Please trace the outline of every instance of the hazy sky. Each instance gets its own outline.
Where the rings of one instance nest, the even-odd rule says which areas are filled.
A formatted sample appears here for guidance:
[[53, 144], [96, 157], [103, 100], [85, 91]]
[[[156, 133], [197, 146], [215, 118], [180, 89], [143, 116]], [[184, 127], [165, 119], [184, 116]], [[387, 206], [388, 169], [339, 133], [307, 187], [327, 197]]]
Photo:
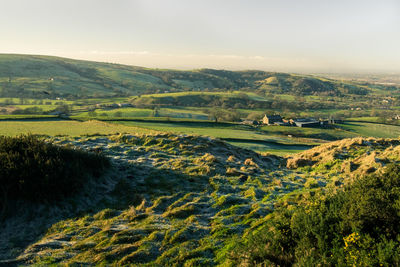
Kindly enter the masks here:
[[400, 72], [400, 0], [211, 0], [16, 0], [0, 0], [1, 13], [0, 20], [0, 53], [43, 54], [151, 67], [187, 69], [194, 68], [255, 69], [298, 72], [344, 72], [383, 71]]

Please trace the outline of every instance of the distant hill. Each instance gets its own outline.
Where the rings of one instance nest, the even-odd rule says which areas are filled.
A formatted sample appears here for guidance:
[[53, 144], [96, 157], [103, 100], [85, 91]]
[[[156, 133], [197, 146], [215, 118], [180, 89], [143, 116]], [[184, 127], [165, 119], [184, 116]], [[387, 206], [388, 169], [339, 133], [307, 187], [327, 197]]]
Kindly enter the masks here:
[[[116, 64], [77, 60], [48, 56], [26, 55], [0, 54], [0, 97], [33, 97], [37, 98], [52, 97], [65, 97], [74, 98], [139, 95], [143, 94], [188, 91], [215, 91], [238, 90], [257, 92], [262, 94], [275, 93], [281, 93], [297, 95], [319, 95], [334, 96], [350, 94], [365, 95], [371, 91], [371, 86], [351, 81], [340, 81], [312, 76], [260, 71], [234, 71], [207, 69], [184, 71], [146, 68]], [[379, 89], [385, 89], [385, 85], [379, 85]]]

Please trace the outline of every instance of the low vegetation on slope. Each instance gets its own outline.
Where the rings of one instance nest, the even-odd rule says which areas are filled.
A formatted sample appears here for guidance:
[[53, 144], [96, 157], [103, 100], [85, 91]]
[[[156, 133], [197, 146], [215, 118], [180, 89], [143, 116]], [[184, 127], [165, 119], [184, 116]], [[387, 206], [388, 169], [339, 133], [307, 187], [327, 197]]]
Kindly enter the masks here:
[[293, 156], [287, 159], [287, 167], [295, 169], [303, 166], [302, 170], [317, 174], [329, 175], [338, 177], [343, 176], [354, 178], [376, 172], [381, 172], [388, 163], [399, 163], [400, 155], [400, 139], [355, 138], [352, 139], [345, 139], [338, 141], [321, 145]]
[[28, 135], [29, 136], [10, 137], [0, 136], [0, 203], [2, 207], [2, 216], [6, 214], [7, 207], [17, 200], [21, 199], [38, 202], [58, 200], [80, 190], [86, 179], [90, 176], [99, 177], [109, 164], [108, 159], [97, 153], [89, 153], [82, 150], [57, 146], [51, 144], [34, 136]]
[[[111, 159], [112, 169], [103, 180], [84, 190], [79, 198], [71, 201], [71, 205], [80, 212], [69, 216], [63, 208], [47, 207], [46, 213], [55, 214], [58, 219], [47, 225], [45, 231], [31, 238], [30, 245], [19, 243], [28, 234], [17, 230], [29, 228], [27, 221], [21, 220], [2, 225], [4, 230], [0, 233], [0, 258], [8, 263], [45, 265], [52, 264], [169, 266], [209, 266], [221, 264], [228, 266], [262, 263], [281, 266], [296, 263], [300, 265], [313, 265], [318, 259], [327, 264], [358, 264], [374, 258], [377, 264], [396, 264], [399, 260], [393, 255], [387, 255], [390, 250], [397, 251], [398, 220], [396, 216], [386, 216], [392, 212], [398, 212], [399, 189], [398, 169], [386, 167], [398, 163], [400, 141], [395, 139], [347, 139], [320, 146], [288, 158], [260, 154], [233, 146], [220, 140], [205, 137], [169, 134], [150, 135], [120, 135], [104, 137], [87, 137], [75, 138], [57, 137], [50, 140], [58, 145], [79, 147], [83, 149], [101, 151]], [[359, 165], [359, 160], [365, 162], [365, 166], [360, 162], [359, 169], [347, 168], [351, 162]], [[37, 224], [48, 222], [48, 218], [36, 216]], [[375, 229], [370, 225], [377, 219], [383, 226]], [[359, 257], [353, 258], [356, 248], [364, 252]], [[375, 163], [367, 160], [374, 155]], [[370, 168], [371, 162], [375, 169], [364, 172]], [[327, 253], [332, 249], [332, 256]], [[369, 250], [371, 255], [364, 254]], [[386, 169], [386, 174], [380, 175]]]
[[269, 215], [262, 225], [248, 234], [232, 251], [231, 258], [233, 263], [240, 265], [293, 266], [291, 265], [306, 266], [398, 266], [400, 262], [400, 165], [389, 165], [384, 174], [364, 176], [335, 194], [326, 193], [317, 195], [311, 203], [306, 203], [290, 210], [285, 208], [280, 209]]

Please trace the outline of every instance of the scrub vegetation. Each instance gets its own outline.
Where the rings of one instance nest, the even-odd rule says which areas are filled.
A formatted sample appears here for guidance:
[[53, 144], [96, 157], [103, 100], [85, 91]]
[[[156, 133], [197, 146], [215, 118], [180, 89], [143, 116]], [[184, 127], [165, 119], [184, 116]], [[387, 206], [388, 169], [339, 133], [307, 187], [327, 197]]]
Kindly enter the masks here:
[[109, 162], [107, 158], [98, 153], [88, 152], [78, 149], [56, 146], [38, 138], [30, 135], [26, 136], [22, 135], [17, 137], [8, 137], [0, 136], [0, 178], [1, 192], [0, 203], [2, 207], [2, 218], [9, 210], [8, 204], [22, 199], [35, 202], [52, 201], [59, 200], [76, 192], [82, 189], [83, 183], [90, 177], [99, 177], [104, 170], [109, 166]]

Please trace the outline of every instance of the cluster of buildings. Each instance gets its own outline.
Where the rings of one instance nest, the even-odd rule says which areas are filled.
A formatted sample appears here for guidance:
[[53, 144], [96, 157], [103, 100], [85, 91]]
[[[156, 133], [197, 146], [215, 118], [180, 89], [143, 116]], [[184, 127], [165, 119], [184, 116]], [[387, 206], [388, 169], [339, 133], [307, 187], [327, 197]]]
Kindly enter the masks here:
[[260, 125], [260, 124], [267, 125], [289, 126], [304, 127], [325, 127], [329, 125], [329, 124], [342, 123], [342, 121], [333, 119], [324, 120], [312, 118], [308, 118], [288, 119], [284, 119], [279, 115], [265, 115], [262, 120], [261, 122], [255, 121], [246, 121], [242, 122], [245, 124]]
[[129, 103], [114, 103], [112, 104], [96, 104], [96, 108], [109, 109], [113, 109], [127, 107], [133, 107], [133, 105]]

